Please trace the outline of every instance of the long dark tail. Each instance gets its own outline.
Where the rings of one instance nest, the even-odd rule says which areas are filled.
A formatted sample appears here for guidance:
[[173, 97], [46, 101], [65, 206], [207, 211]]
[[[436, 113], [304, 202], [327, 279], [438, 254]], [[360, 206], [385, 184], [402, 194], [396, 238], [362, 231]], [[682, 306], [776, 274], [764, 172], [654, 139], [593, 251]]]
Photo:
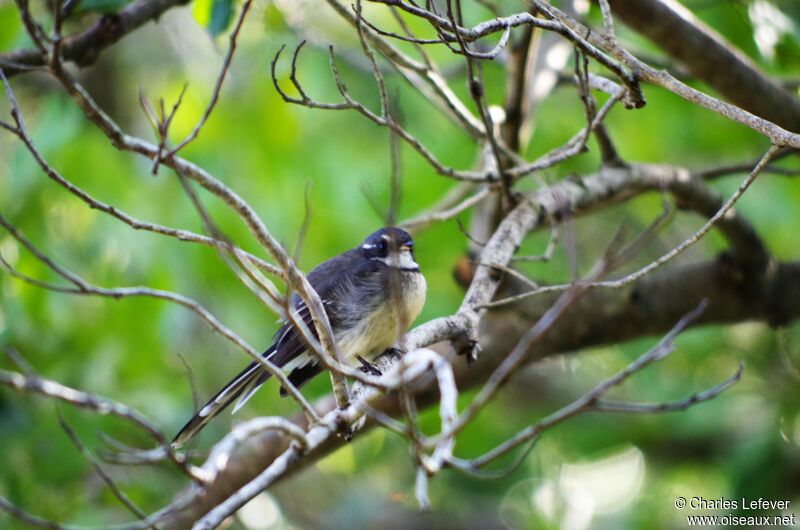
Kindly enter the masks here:
[[[239, 400], [235, 406], [233, 412], [237, 411], [270, 376], [259, 363], [253, 362], [239, 374], [202, 407], [198, 413], [189, 420], [172, 441], [172, 446], [177, 448], [183, 445], [196, 435], [205, 425], [237, 399]], [[265, 356], [273, 352], [267, 351]]]

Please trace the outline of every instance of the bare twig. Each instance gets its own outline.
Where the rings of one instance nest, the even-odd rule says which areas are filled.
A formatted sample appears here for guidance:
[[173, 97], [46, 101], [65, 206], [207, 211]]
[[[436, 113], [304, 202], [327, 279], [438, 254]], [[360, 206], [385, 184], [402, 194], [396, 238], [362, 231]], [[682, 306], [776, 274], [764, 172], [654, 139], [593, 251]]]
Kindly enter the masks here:
[[88, 409], [100, 415], [112, 415], [127, 421], [138, 427], [150, 436], [165, 452], [167, 457], [194, 481], [200, 481], [200, 479], [187, 464], [182, 455], [172, 451], [168, 441], [161, 431], [146, 418], [133, 408], [115, 401], [68, 387], [53, 381], [34, 376], [24, 376], [18, 373], [0, 370], [0, 384], [21, 392], [35, 393], [66, 402], [78, 407]]
[[311, 180], [306, 185], [304, 193], [304, 214], [297, 235], [292, 253], [293, 259], [295, 262], [299, 262], [302, 251], [305, 238], [312, 217], [311, 190]]
[[[87, 192], [64, 177], [47, 162], [35, 146], [26, 128], [24, 119], [10, 85], [0, 69], [0, 78], [3, 82], [8, 100], [11, 107], [11, 114], [17, 126], [7, 126], [8, 131], [16, 135], [23, 143], [29, 152], [46, 176], [85, 203], [88, 207], [105, 213], [119, 220], [134, 229], [147, 231], [171, 237], [181, 241], [190, 242], [214, 248], [219, 244], [211, 238], [189, 231], [142, 221], [128, 214], [116, 207], [98, 200]], [[255, 256], [240, 249], [236, 249], [258, 268], [267, 273], [282, 276], [282, 271], [273, 265]]]
[[32, 365], [17, 351], [17, 349], [11, 346], [4, 346], [2, 349], [4, 354], [8, 357], [10, 361], [18, 367], [18, 369], [22, 371], [23, 375], [36, 375], [36, 372]]
[[[222, 86], [226, 78], [237, 47], [237, 41], [246, 17], [252, 5], [252, 0], [245, 0], [243, 4], [238, 17], [229, 38], [229, 45], [208, 104], [205, 109], [202, 115], [190, 133], [176, 146], [164, 155], [164, 159], [172, 157], [197, 137], [213, 111], [218, 101], [221, 92]], [[157, 165], [159, 161], [157, 157], [155, 164]]]
[[694, 393], [686, 398], [677, 401], [651, 404], [647, 403], [640, 403], [620, 402], [604, 400], [598, 400], [592, 407], [592, 411], [599, 412], [628, 413], [655, 413], [684, 411], [696, 404], [715, 398], [724, 391], [735, 384], [741, 379], [744, 369], [744, 363], [740, 362], [738, 368], [735, 373], [720, 383], [706, 390]]
[[555, 220], [551, 220], [550, 225], [550, 237], [544, 251], [539, 255], [527, 256], [521, 255], [512, 257], [510, 261], [521, 262], [546, 262], [550, 260], [558, 244], [559, 238], [559, 223]]
[[[140, 519], [146, 519], [146, 515], [119, 487], [116, 483], [100, 464], [97, 462], [69, 424], [68, 424], [59, 408], [56, 408], [59, 424], [78, 451], [86, 460], [95, 472], [109, 488], [117, 499], [134, 515]], [[156, 525], [151, 525], [150, 528], [157, 530]]]
[[415, 232], [420, 231], [437, 222], [448, 220], [453, 218], [477, 204], [490, 195], [492, 189], [485, 187], [479, 191], [456, 204], [451, 206], [449, 201], [439, 207], [435, 207], [428, 213], [424, 213], [418, 216], [405, 221], [400, 224], [401, 227]]
[[46, 58], [50, 57], [50, 50], [48, 46], [48, 40], [42, 28], [33, 18], [30, 12], [29, 0], [15, 0], [20, 17], [26, 31], [41, 55], [44, 63], [53, 61], [52, 56], [48, 62]]
[[[726, 164], [714, 167], [692, 171], [692, 177], [701, 180], [710, 180], [739, 173], [749, 173], [758, 162], [758, 159], [739, 163]], [[791, 149], [783, 148], [778, 151], [767, 166], [763, 168], [762, 172], [771, 174], [787, 176], [795, 176], [800, 175], [800, 168], [786, 168], [772, 165], [778, 161], [791, 155], [796, 152]]]
[[550, 151], [532, 162], [525, 164], [518, 165], [508, 170], [508, 173], [513, 177], [518, 178], [551, 167], [580, 153], [584, 150], [588, 137], [597, 125], [601, 124], [614, 105], [623, 98], [624, 92], [621, 88], [613, 95], [604, 104], [596, 113], [591, 121], [575, 135], [563, 145]]
[[30, 526], [52, 530], [74, 530], [70, 528], [63, 526], [51, 521], [29, 513], [23, 510], [3, 497], [0, 497], [0, 510], [8, 514], [18, 520]]
[[276, 430], [290, 437], [297, 445], [298, 450], [303, 451], [308, 447], [309, 443], [304, 430], [295, 424], [281, 417], [264, 417], [251, 420], [237, 426], [219, 442], [215, 445], [201, 471], [206, 474], [208, 480], [212, 480], [220, 472], [224, 470], [230, 459], [231, 454], [243, 440], [269, 430]]
[[184, 307], [195, 313], [215, 331], [231, 342], [257, 362], [284, 385], [295, 400], [312, 419], [317, 417], [313, 408], [303, 396], [290, 383], [282, 370], [260, 355], [261, 354], [229, 328], [224, 325], [202, 305], [188, 297], [168, 291], [142, 287], [102, 288], [91, 284], [54, 262], [35, 247], [12, 225], [0, 214], [0, 225], [41, 262], [58, 275], [73, 284], [73, 287], [63, 287], [36, 280], [16, 272], [15, 277], [40, 287], [64, 293], [99, 296], [117, 299], [125, 297], [149, 297], [168, 301]]
[[604, 28], [605, 33], [611, 38], [614, 38], [614, 28], [613, 19], [611, 13], [611, 9], [609, 5], [609, 0], [599, 0], [599, 4], [602, 15]]
[[[791, 132], [767, 120], [731, 104], [708, 95], [683, 83], [666, 71], [653, 68], [638, 59], [620, 45], [616, 40], [589, 30], [571, 17], [554, 7], [540, 0], [528, 0], [552, 20], [556, 20], [568, 27], [571, 32], [585, 34], [589, 43], [604, 48], [627, 68], [636, 72], [637, 79], [665, 88], [686, 100], [748, 127], [767, 137], [774, 146], [800, 148], [800, 134]], [[758, 73], [754, 78], [764, 79]]]
[[[132, 32], [149, 22], [157, 19], [165, 12], [183, 3], [182, 0], [134, 0], [123, 7], [112, 16], [103, 16], [83, 31], [63, 38], [60, 46], [62, 59], [70, 61], [82, 67], [92, 64], [108, 46], [112, 45], [127, 34]], [[47, 57], [38, 42], [34, 39], [35, 49], [20, 49], [0, 54], [0, 63], [6, 68], [8, 77], [21, 73], [48, 67]]]
[[[666, 357], [674, 348], [674, 339], [681, 331], [702, 313], [706, 306], [705, 302], [685, 316], [651, 349], [643, 354], [623, 369], [599, 384], [576, 400], [536, 423], [520, 431], [496, 447], [470, 462], [469, 467], [476, 469], [481, 467], [519, 446], [536, 438], [544, 431], [572, 417], [595, 409], [601, 397], [613, 388], [621, 384], [631, 376], [649, 365]], [[740, 379], [743, 367], [741, 363], [736, 373], [718, 385], [707, 391], [696, 394], [680, 402], [662, 405], [665, 412], [684, 405], [689, 406], [715, 397]], [[658, 412], [658, 406], [639, 405], [639, 410], [643, 412]], [[611, 403], [605, 411], [621, 411], [622, 405]], [[635, 410], [636, 406], [630, 406], [630, 412]]]
[[[766, 255], [762, 245], [748, 224], [732, 216], [726, 217], [736, 202], [758, 176], [777, 150], [773, 145], [765, 154], [736, 191], [720, 206], [713, 213], [703, 226], [665, 254], [641, 268], [619, 279], [593, 282], [585, 285], [590, 288], [621, 288], [652, 272], [680, 254], [697, 242], [715, 226], [719, 225], [735, 245], [748, 250], [738, 253], [746, 259], [756, 258], [756, 265], [765, 263]], [[488, 308], [514, 303], [531, 296], [557, 291], [563, 291], [571, 288], [571, 283], [544, 287], [483, 304], [481, 307]], [[696, 205], [703, 215], [711, 213], [708, 209], [710, 196], [695, 194], [692, 199], [702, 201]], [[667, 189], [674, 188], [680, 193], [683, 182], [678, 179], [672, 182], [657, 181], [659, 186]], [[685, 174], [684, 179], [689, 178]], [[708, 192], [701, 190], [703, 194]]]
[[[498, 175], [504, 203], [504, 209], [508, 210], [515, 205], [516, 201], [511, 192], [511, 179], [505, 170], [505, 162], [501, 154], [501, 150], [497, 136], [498, 128], [490, 115], [485, 97], [485, 93], [480, 66], [474, 59], [464, 40], [459, 33], [455, 32], [457, 43], [465, 59], [467, 71], [467, 84], [470, 95], [474, 102], [484, 126], [485, 140], [489, 147], [494, 158], [494, 168]], [[447, 0], [447, 12], [451, 23], [455, 28], [462, 23], [461, 0], [455, 0], [455, 9], [453, 9], [453, 0]], [[509, 31], [506, 31], [501, 41], [504, 46], [508, 39]]]
[[301, 42], [294, 52], [292, 57], [290, 79], [300, 97], [292, 97], [282, 89], [279, 83], [276, 70], [277, 63], [284, 48], [282, 45], [271, 63], [271, 72], [274, 87], [284, 101], [311, 108], [327, 110], [355, 110], [379, 126], [388, 128], [420, 154], [439, 174], [458, 180], [473, 181], [487, 181], [488, 177], [478, 172], [461, 170], [457, 170], [446, 166], [414, 136], [392, 119], [375, 113], [351, 97], [339, 74], [333, 53], [333, 47], [329, 48], [330, 62], [331, 69], [337, 88], [343, 99], [341, 103], [326, 103], [309, 98], [296, 76], [296, 63], [299, 52], [305, 42]]
[[[552, 306], [530, 329], [517, 344], [504, 361], [491, 375], [481, 390], [475, 397], [467, 408], [458, 417], [452, 427], [452, 431], [445, 435], [452, 435], [461, 431], [488, 403], [524, 361], [530, 349], [531, 345], [540, 340], [555, 324], [564, 313], [577, 299], [585, 289], [579, 282], [565, 292]], [[602, 260], [589, 275], [590, 281], [605, 272], [606, 264]]]
[[625, 104], [634, 107], [644, 106], [644, 99], [636, 78], [619, 63], [612, 59], [582, 36], [569, 25], [564, 23], [548, 4], [537, 0], [529, 0], [536, 10], [546, 18], [538, 18], [526, 12], [498, 18], [478, 24], [472, 28], [465, 28], [429, 10], [398, 0], [375, 0], [381, 3], [397, 7], [429, 22], [436, 28], [444, 30], [453, 34], [452, 41], [460, 38], [470, 42], [489, 34], [501, 31], [510, 26], [528, 25], [556, 32], [572, 42], [588, 55], [617, 76], [625, 86], [628, 93]]
[[779, 148], [773, 144], [735, 192], [731, 196], [703, 226], [670, 251], [639, 270], [626, 276], [622, 279], [602, 282], [597, 282], [594, 286], [614, 288], [623, 286], [653, 271], [678, 255], [697, 242], [723, 218], [741, 196], [758, 176], [763, 168], [767, 165]]
[[[484, 134], [480, 120], [473, 115], [456, 95], [438, 70], [431, 67], [430, 63], [420, 63], [411, 59], [367, 27], [365, 34], [367, 38], [394, 67], [398, 69], [403, 76], [412, 86], [423, 94], [430, 100], [435, 103], [436, 107], [459, 124], [462, 129], [474, 138], [479, 138]], [[326, 0], [329, 6], [353, 26], [357, 24], [355, 14], [349, 10], [339, 0]]]

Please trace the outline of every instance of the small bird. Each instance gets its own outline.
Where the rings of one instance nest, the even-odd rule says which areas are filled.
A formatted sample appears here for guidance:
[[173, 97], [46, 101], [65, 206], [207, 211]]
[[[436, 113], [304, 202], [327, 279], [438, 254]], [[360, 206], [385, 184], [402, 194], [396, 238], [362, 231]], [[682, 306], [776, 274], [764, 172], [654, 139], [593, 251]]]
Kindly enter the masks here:
[[[425, 302], [426, 282], [414, 257], [412, 237], [406, 232], [396, 227], [384, 227], [369, 235], [361, 245], [321, 263], [308, 274], [307, 278], [318, 294], [329, 319], [334, 338], [344, 361], [352, 365], [359, 362], [364, 373], [381, 374], [370, 362], [395, 344], [419, 314]], [[233, 412], [237, 411], [271, 375], [258, 363], [252, 362], [212, 398], [175, 436], [172, 445], [177, 448], [186, 443], [212, 419], [237, 399]], [[321, 372], [322, 367], [314, 354], [310, 352], [301, 334], [289, 321], [277, 330], [271, 346], [261, 355], [286, 372], [291, 383], [299, 387]], [[316, 335], [308, 308], [297, 294], [292, 294], [291, 307]], [[280, 394], [285, 396], [286, 390], [281, 388]]]

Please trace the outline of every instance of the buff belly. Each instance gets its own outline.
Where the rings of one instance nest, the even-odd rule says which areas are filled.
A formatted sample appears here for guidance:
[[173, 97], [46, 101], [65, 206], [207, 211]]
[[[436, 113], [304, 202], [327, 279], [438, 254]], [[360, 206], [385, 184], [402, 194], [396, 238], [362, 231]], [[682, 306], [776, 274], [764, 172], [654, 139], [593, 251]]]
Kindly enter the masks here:
[[[426, 294], [426, 281], [420, 272], [402, 272], [401, 279], [402, 296], [399, 297], [402, 303], [394, 303], [389, 296], [386, 301], [375, 308], [357, 324], [343, 331], [336, 333], [335, 339], [345, 362], [354, 366], [358, 366], [357, 355], [371, 361], [388, 348], [397, 343], [401, 335], [406, 332], [423, 308]], [[306, 351], [296, 357], [281, 368], [288, 374], [293, 370], [317, 363], [317, 359]]]
[[347, 361], [353, 363], [357, 354], [369, 360], [373, 359], [385, 350], [397, 343], [402, 334], [406, 332], [423, 308], [425, 300], [426, 284], [423, 274], [416, 272], [402, 272], [400, 281], [402, 293], [399, 297], [400, 303], [396, 302], [390, 297], [383, 303], [374, 308], [367, 317], [355, 326], [337, 335], [337, 343], [342, 354]]

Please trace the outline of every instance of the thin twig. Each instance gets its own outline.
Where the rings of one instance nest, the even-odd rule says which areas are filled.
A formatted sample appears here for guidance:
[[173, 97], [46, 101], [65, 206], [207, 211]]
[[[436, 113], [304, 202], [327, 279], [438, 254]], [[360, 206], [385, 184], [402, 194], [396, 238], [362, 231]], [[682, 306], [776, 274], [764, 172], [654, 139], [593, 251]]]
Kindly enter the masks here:
[[[66, 434], [78, 451], [90, 465], [94, 471], [109, 488], [117, 499], [134, 515], [140, 519], [145, 520], [147, 516], [119, 487], [116, 483], [99, 463], [94, 458], [91, 454], [88, 449], [65, 419], [59, 408], [56, 408], [59, 425]], [[156, 525], [151, 525], [150, 528], [157, 530]]]
[[[586, 288], [609, 288], [613, 289], [622, 288], [648, 274], [679, 255], [706, 235], [713, 227], [722, 222], [728, 212], [771, 160], [773, 155], [778, 151], [778, 147], [773, 145], [767, 151], [734, 193], [719, 208], [702, 227], [668, 252], [639, 269], [619, 279], [585, 283]], [[493, 308], [517, 302], [529, 297], [551, 292], [564, 291], [570, 289], [573, 284], [562, 284], [545, 287], [482, 304], [482, 308]]]
[[29, 513], [23, 510], [0, 495], [0, 510], [8, 514], [12, 517], [28, 525], [39, 528], [43, 528], [51, 530], [75, 530], [51, 521]]
[[300, 97], [291, 96], [283, 90], [278, 80], [276, 66], [285, 47], [280, 47], [271, 63], [271, 74], [274, 87], [285, 102], [311, 108], [327, 110], [355, 110], [377, 125], [388, 128], [420, 154], [439, 174], [458, 180], [482, 182], [491, 178], [479, 172], [454, 169], [445, 165], [414, 136], [393, 120], [375, 113], [362, 104], [353, 99], [342, 80], [337, 68], [332, 47], [329, 48], [329, 62], [336, 86], [343, 99], [341, 103], [331, 103], [321, 102], [308, 97], [302, 86], [296, 78], [296, 63], [299, 53], [304, 44], [304, 40], [293, 52], [291, 64], [290, 80], [297, 91]]
[[[481, 69], [479, 64], [473, 58], [465, 42], [458, 32], [455, 32], [456, 40], [460, 49], [464, 56], [467, 69], [467, 81], [469, 93], [475, 104], [484, 126], [485, 140], [488, 144], [494, 159], [494, 167], [498, 175], [504, 203], [504, 209], [508, 210], [517, 203], [511, 192], [512, 179], [505, 170], [505, 161], [502, 156], [497, 137], [497, 127], [490, 115], [486, 101]], [[455, 0], [455, 9], [453, 9], [453, 0], [447, 0], [447, 13], [452, 25], [456, 27], [462, 23], [461, 0]], [[508, 33], [504, 33], [504, 38], [500, 40], [507, 42]]]
[[200, 481], [181, 455], [172, 450], [166, 438], [160, 430], [139, 412], [128, 406], [115, 401], [68, 387], [56, 382], [36, 376], [25, 376], [18, 373], [0, 370], [0, 385], [4, 385], [20, 392], [36, 393], [68, 403], [78, 407], [88, 409], [100, 415], [112, 415], [132, 423], [144, 431], [166, 452], [166, 456], [194, 481]]
[[547, 262], [551, 259], [559, 241], [559, 224], [556, 220], [551, 220], [550, 225], [550, 236], [546, 247], [542, 254], [530, 256], [523, 255], [511, 257], [511, 261], [522, 262]]
[[297, 263], [300, 259], [307, 231], [311, 220], [312, 215], [311, 192], [312, 183], [310, 180], [306, 185], [304, 193], [304, 214], [297, 235], [292, 253], [293, 260]]
[[[674, 350], [674, 338], [701, 314], [707, 305], [706, 300], [685, 316], [653, 347], [621, 370], [599, 384], [574, 401], [531, 426], [527, 427], [489, 451], [471, 461], [470, 467], [477, 469], [514, 449], [516, 447], [538, 437], [542, 432], [570, 418], [594, 409], [601, 397], [613, 388], [621, 384], [631, 376], [651, 364], [664, 358]], [[742, 364], [734, 375], [708, 391], [696, 394], [678, 403], [691, 401], [695, 403], [713, 398], [740, 379]], [[664, 411], [669, 411], [671, 405], [667, 404]], [[646, 405], [642, 410], [647, 410]]]
[[59, 292], [83, 295], [92, 295], [117, 299], [127, 297], [147, 297], [169, 301], [186, 308], [195, 313], [215, 331], [231, 342], [257, 362], [284, 385], [296, 401], [311, 418], [318, 418], [313, 407], [296, 389], [292, 392], [293, 386], [280, 368], [261, 356], [259, 352], [246, 342], [241, 337], [224, 325], [202, 305], [190, 298], [173, 292], [143, 287], [105, 288], [93, 285], [52, 261], [34, 246], [12, 225], [0, 214], [0, 226], [4, 227], [8, 232], [40, 261], [61, 277], [73, 283], [74, 287], [63, 287], [36, 280], [16, 272], [15, 277], [40, 287]]
[[252, 5], [252, 0], [245, 0], [243, 4], [233, 30], [230, 34], [228, 50], [224, 59], [208, 104], [204, 112], [190, 133], [176, 146], [164, 155], [164, 158], [171, 158], [182, 149], [196, 138], [214, 110], [219, 98], [223, 84], [226, 78], [236, 50], [238, 38], [246, 17]]
[[[100, 211], [115, 218], [136, 230], [143, 230], [174, 238], [180, 241], [194, 243], [214, 248], [220, 243], [211, 238], [189, 231], [142, 221], [128, 214], [116, 207], [98, 200], [87, 192], [64, 177], [49, 164], [35, 146], [26, 128], [24, 119], [9, 83], [0, 69], [0, 77], [5, 87], [6, 95], [11, 107], [11, 113], [17, 127], [10, 127], [6, 128], [18, 137], [45, 174], [50, 179], [85, 203], [89, 208]], [[279, 268], [249, 253], [237, 248], [236, 250], [245, 255], [246, 259], [250, 261], [264, 272], [282, 277], [283, 273]]]
[[400, 227], [415, 232], [420, 231], [435, 223], [451, 219], [463, 212], [474, 206], [484, 199], [489, 196], [492, 190], [488, 187], [484, 187], [479, 191], [468, 197], [456, 204], [451, 206], [447, 203], [443, 204], [444, 208], [434, 207], [432, 211], [420, 215], [400, 223]]
[[599, 0], [599, 4], [603, 20], [604, 30], [608, 37], [614, 38], [614, 27], [613, 20], [609, 4], [609, 0]]

